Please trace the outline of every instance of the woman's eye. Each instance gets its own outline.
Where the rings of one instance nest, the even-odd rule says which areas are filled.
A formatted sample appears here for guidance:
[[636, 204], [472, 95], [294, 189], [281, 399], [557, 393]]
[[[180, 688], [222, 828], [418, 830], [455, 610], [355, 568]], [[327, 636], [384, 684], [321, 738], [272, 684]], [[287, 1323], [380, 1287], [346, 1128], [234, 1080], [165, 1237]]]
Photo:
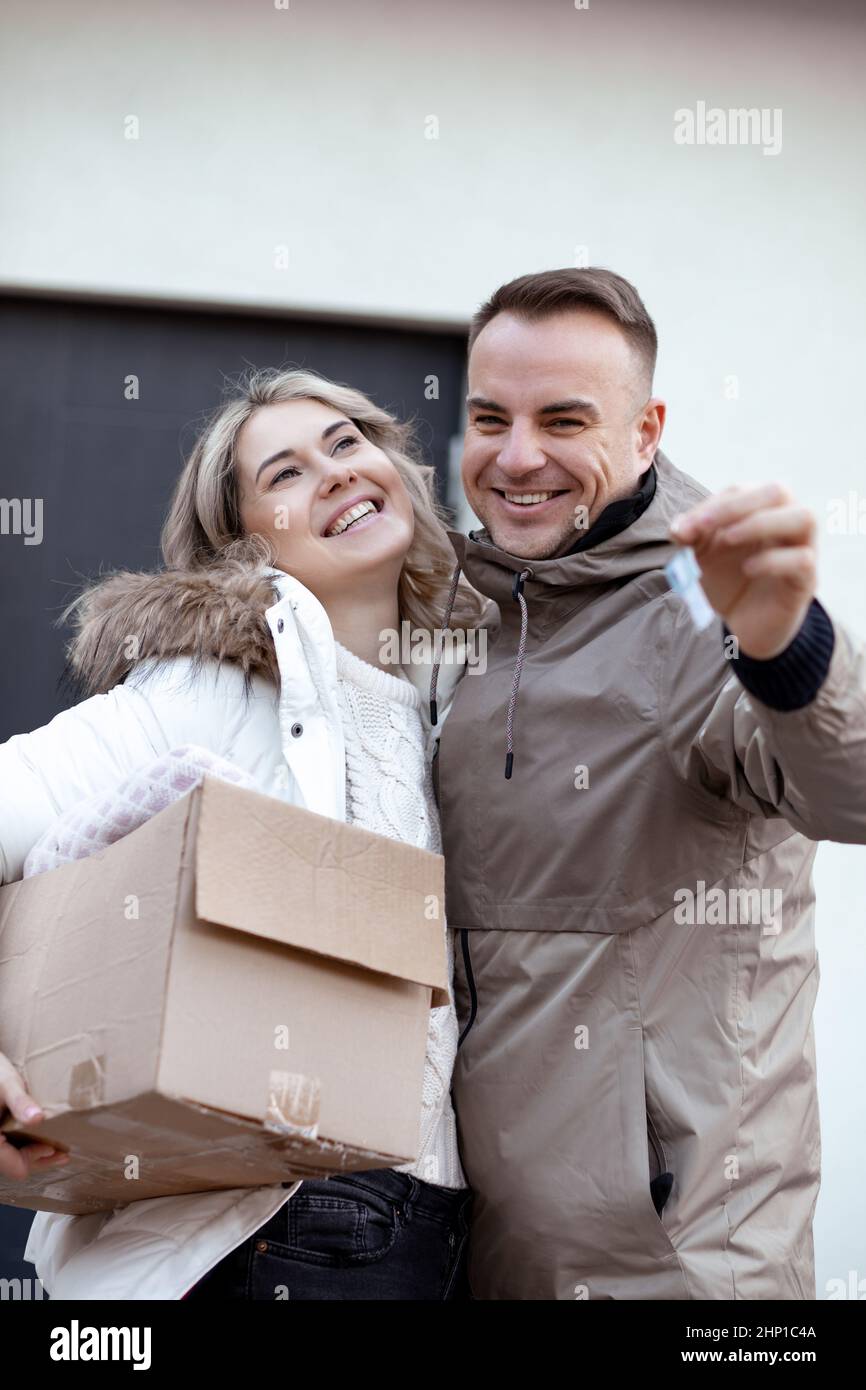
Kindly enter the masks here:
[[334, 447], [334, 452], [337, 452], [343, 444], [348, 444], [353, 445], [359, 442], [358, 436], [344, 436], [337, 441]]
[[299, 475], [299, 469], [294, 466], [288, 466], [279, 472], [272, 480], [271, 487], [288, 475]]

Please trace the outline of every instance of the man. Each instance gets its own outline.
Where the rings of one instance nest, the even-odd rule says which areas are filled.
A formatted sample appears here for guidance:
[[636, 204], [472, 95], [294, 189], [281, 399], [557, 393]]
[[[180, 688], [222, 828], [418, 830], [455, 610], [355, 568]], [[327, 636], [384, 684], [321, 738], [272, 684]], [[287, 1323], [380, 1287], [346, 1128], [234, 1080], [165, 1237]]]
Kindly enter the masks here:
[[[812, 1015], [819, 974], [814, 941], [812, 865], [818, 839], [866, 843], [866, 684], [863, 649], [816, 601], [815, 520], [780, 484], [728, 489], [713, 497], [659, 451], [666, 405], [652, 394], [656, 331], [634, 287], [609, 271], [567, 269], [522, 277], [499, 290], [476, 314], [470, 335], [469, 414], [462, 470], [466, 494], [484, 529], [451, 537], [463, 575], [501, 611], [485, 674], [464, 680], [442, 729], [438, 757], [449, 923], [459, 930], [455, 989], [462, 1037], [453, 1081], [463, 1163], [475, 1195], [469, 1265], [472, 1292], [479, 1299], [815, 1299], [811, 1221], [819, 1187], [820, 1147]], [[664, 574], [679, 542], [693, 546], [715, 619], [701, 629]]]

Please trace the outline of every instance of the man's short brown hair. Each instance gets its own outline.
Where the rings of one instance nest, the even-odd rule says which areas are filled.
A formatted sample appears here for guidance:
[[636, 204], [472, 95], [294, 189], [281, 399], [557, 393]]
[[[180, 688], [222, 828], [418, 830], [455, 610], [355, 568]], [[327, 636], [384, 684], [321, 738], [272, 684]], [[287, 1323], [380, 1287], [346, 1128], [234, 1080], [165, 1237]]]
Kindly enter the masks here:
[[598, 267], [580, 268], [565, 267], [521, 276], [500, 287], [476, 312], [471, 323], [468, 345], [470, 351], [482, 329], [499, 313], [508, 312], [531, 322], [541, 320], [571, 310], [587, 309], [602, 313], [614, 321], [635, 350], [645, 370], [651, 388], [657, 353], [657, 336], [655, 326], [634, 286], [615, 272]]

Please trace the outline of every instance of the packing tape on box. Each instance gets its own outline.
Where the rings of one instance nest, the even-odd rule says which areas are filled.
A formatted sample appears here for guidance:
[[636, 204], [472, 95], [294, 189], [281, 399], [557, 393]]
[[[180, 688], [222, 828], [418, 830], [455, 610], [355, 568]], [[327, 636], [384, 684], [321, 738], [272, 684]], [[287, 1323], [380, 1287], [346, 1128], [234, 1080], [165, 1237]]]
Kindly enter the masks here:
[[269, 1073], [268, 1099], [264, 1124], [267, 1129], [285, 1134], [299, 1135], [313, 1139], [318, 1137], [320, 1101], [320, 1081], [316, 1078], [311, 1078], [304, 1075], [275, 1070]]
[[72, 1068], [68, 1093], [68, 1105], [70, 1110], [87, 1110], [103, 1104], [105, 1085], [105, 1056], [98, 1056], [80, 1062]]

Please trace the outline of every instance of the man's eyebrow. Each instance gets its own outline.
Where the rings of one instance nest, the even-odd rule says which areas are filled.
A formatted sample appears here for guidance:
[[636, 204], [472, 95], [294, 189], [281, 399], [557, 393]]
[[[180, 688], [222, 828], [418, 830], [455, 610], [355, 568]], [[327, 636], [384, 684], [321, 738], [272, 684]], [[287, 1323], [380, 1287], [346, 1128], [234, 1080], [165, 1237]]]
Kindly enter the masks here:
[[[294, 456], [294, 449], [286, 448], [274, 454], [262, 462], [258, 467], [255, 478], [256, 483], [264, 469], [274, 463]], [[335, 432], [343, 426], [352, 426], [352, 421], [341, 419], [326, 427], [321, 436], [322, 441], [326, 440]]]
[[[571, 398], [546, 405], [538, 410], [538, 414], [544, 416], [556, 414], [579, 413], [596, 420], [601, 418], [600, 411], [593, 401], [583, 398]], [[501, 414], [507, 414], [507, 408], [495, 401], [477, 396], [467, 398], [467, 407], [488, 410]]]
[[595, 419], [600, 419], [600, 411], [593, 401], [583, 398], [571, 398], [542, 407], [538, 414], [543, 415], [577, 413], [583, 414]]

